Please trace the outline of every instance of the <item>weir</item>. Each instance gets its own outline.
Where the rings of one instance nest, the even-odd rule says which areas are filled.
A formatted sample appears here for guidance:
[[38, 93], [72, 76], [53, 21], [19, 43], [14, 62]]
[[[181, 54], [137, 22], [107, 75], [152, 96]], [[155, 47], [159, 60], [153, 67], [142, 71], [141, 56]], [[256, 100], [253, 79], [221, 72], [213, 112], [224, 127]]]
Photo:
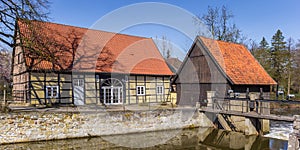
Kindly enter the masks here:
[[214, 123], [216, 127], [230, 131], [235, 131], [242, 132], [246, 135], [261, 134], [269, 132], [270, 129], [269, 124], [270, 120], [289, 122], [293, 123], [294, 132], [290, 134], [289, 139], [289, 149], [293, 150], [295, 149], [299, 149], [300, 131], [300, 115], [288, 116], [279, 115], [271, 113], [271, 109], [270, 104], [274, 103], [275, 104], [287, 105], [294, 104], [299, 104], [300, 106], [300, 101], [276, 100], [272, 100], [256, 99], [252, 96], [246, 98], [222, 98], [212, 97], [211, 104], [201, 105], [199, 111], [203, 113]]

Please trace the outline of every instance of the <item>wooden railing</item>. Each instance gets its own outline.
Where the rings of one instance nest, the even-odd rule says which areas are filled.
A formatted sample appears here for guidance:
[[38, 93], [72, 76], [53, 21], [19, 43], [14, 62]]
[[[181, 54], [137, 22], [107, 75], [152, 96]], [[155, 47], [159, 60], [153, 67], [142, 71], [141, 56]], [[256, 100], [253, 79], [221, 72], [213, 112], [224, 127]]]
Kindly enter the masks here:
[[[296, 115], [300, 113], [300, 110], [294, 109], [297, 111], [293, 113], [295, 114], [288, 112], [290, 111], [289, 107], [293, 105], [298, 105], [299, 108], [300, 106], [300, 101], [298, 101], [292, 100], [294, 101], [286, 100], [281, 100], [259, 99], [251, 100], [248, 98], [223, 98], [213, 97], [211, 103], [206, 103], [205, 105], [201, 105], [201, 110], [207, 112], [212, 112], [224, 114], [228, 114], [232, 115], [252, 117], [259, 118], [263, 118], [273, 120], [292, 121], [293, 119], [293, 115]], [[280, 114], [274, 113], [279, 105], [280, 109], [282, 114]], [[276, 109], [272, 106], [277, 106]], [[284, 105], [284, 109], [283, 107], [281, 108], [280, 107]], [[199, 104], [203, 104], [203, 101], [202, 103]]]

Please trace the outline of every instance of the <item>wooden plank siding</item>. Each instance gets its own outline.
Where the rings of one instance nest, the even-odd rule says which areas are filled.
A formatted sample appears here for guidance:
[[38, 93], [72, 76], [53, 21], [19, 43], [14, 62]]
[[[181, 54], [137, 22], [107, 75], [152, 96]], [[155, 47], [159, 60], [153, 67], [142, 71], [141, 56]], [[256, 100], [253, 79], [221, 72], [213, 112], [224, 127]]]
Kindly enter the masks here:
[[[227, 84], [227, 80], [217, 67], [215, 63], [211, 59], [209, 55], [202, 46], [198, 43], [196, 43], [189, 53], [187, 58], [182, 67], [182, 69], [179, 73], [175, 81], [176, 85], [177, 93], [177, 105], [194, 105], [200, 100], [207, 99], [207, 91], [226, 91]], [[222, 92], [218, 95], [223, 95], [226, 93]]]
[[[264, 98], [269, 98], [271, 87], [270, 85], [248, 84], [242, 85], [238, 84], [234, 84], [228, 77], [225, 72], [221, 68], [219, 63], [225, 60], [220, 60], [216, 62], [214, 57], [211, 52], [203, 43], [201, 40], [196, 40], [195, 42], [189, 51], [185, 59], [174, 80], [175, 85], [176, 83], [177, 100], [177, 104], [182, 105], [195, 105], [197, 101], [207, 100], [207, 91], [214, 91], [216, 97], [227, 97], [227, 90], [232, 90], [237, 93], [241, 93], [246, 94], [247, 89], [251, 92], [259, 93], [261, 88], [264, 93]], [[220, 53], [220, 59], [224, 59], [224, 58]], [[225, 66], [228, 67], [235, 67], [233, 66]]]

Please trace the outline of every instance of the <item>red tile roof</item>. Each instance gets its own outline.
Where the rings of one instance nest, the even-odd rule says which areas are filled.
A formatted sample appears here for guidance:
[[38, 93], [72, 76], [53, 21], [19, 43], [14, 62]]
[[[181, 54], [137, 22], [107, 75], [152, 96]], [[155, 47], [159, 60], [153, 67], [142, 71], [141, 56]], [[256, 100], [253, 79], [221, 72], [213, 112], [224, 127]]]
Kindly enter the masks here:
[[[33, 70], [54, 70], [59, 71], [63, 70], [72, 71], [94, 72], [117, 73], [143, 74], [160, 75], [174, 75], [171, 71], [151, 38], [147, 38], [114, 33], [77, 27], [46, 22], [35, 21], [19, 20], [18, 25], [22, 41], [27, 47], [24, 47], [27, 67]], [[34, 46], [34, 51], [29, 48]]]
[[240, 44], [236, 44], [227, 42], [214, 40], [202, 37], [198, 37], [205, 45], [216, 61], [220, 67], [226, 74], [231, 81], [235, 84], [244, 85], [275, 85], [277, 84], [270, 76], [253, 56], [247, 49], [246, 47]]

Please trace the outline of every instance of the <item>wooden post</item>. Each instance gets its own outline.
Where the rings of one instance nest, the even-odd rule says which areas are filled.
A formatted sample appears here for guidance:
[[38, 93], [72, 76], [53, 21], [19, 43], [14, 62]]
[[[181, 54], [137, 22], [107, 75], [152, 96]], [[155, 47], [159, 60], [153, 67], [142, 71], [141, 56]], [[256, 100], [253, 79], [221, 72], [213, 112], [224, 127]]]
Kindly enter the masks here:
[[246, 104], [246, 112], [249, 112], [249, 100], [251, 99], [247, 99]]
[[242, 114], [244, 111], [243, 112], [244, 107], [243, 104], [245, 103], [242, 101]]
[[214, 104], [213, 99], [215, 96], [215, 91], [207, 91], [207, 98], [208, 102], [207, 107], [213, 107], [213, 102]]
[[[229, 110], [230, 111], [231, 111], [230, 100], [228, 100]], [[234, 104], [233, 103], [233, 105], [234, 105]], [[242, 108], [243, 108], [243, 107], [242, 106]]]
[[295, 150], [300, 148], [299, 142], [300, 138], [300, 115], [296, 115], [294, 116], [293, 129], [293, 134], [292, 132], [289, 136], [288, 146], [288, 150]]
[[4, 95], [3, 100], [4, 98], [4, 104], [6, 105], [7, 104], [6, 97], [6, 85], [4, 83]]

